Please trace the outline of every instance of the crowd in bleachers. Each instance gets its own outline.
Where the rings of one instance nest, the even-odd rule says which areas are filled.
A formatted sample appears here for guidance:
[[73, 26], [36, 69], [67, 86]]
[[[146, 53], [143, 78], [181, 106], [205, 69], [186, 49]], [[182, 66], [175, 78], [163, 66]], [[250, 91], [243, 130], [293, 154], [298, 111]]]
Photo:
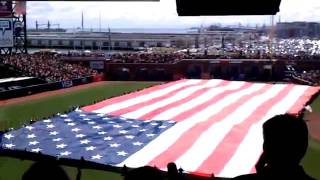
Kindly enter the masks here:
[[306, 83], [307, 85], [320, 86], [320, 70], [312, 70], [308, 71], [303, 71], [299, 73], [300, 72], [296, 72], [293, 74], [293, 78], [297, 79], [295, 80], [300, 80]]
[[179, 61], [186, 57], [186, 55], [182, 53], [172, 53], [168, 54], [154, 53], [126, 53], [122, 54], [118, 53], [117, 54], [113, 54], [110, 58], [111, 62], [122, 63], [174, 63]]
[[6, 55], [0, 56], [0, 63], [6, 64], [12, 66], [18, 70], [23, 72], [25, 76], [31, 76], [46, 80], [48, 82], [53, 82], [65, 80], [69, 80], [82, 77], [91, 75], [95, 73], [95, 71], [83, 66], [79, 64], [72, 64], [61, 61], [58, 56], [53, 54], [39, 53], [37, 54], [28, 54], [30, 55], [20, 54]]

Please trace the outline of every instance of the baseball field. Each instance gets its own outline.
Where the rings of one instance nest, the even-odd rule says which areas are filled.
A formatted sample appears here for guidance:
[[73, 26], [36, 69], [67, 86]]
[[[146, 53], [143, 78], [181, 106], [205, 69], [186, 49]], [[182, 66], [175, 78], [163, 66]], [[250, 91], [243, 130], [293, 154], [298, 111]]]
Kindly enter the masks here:
[[[77, 106], [82, 106], [95, 103], [107, 98], [117, 96], [134, 91], [143, 89], [160, 83], [157, 82], [101, 82], [77, 87], [44, 93], [7, 101], [0, 101], [0, 130], [2, 131], [9, 128], [18, 128], [32, 120], [38, 120], [60, 113], [66, 112]], [[320, 120], [318, 115], [314, 115], [320, 113], [320, 96], [313, 102], [312, 106], [314, 113], [312, 114], [306, 114], [311, 131], [312, 136], [310, 139], [309, 148], [307, 154], [303, 160], [303, 164], [307, 173], [320, 180], [319, 161], [320, 163], [320, 143], [317, 132], [320, 133]], [[18, 159], [6, 157], [0, 157], [0, 180], [16, 180], [21, 179], [21, 176], [32, 163], [32, 161]], [[82, 180], [91, 180], [122, 179], [121, 175], [116, 173], [85, 169], [82, 172]], [[65, 168], [69, 175], [70, 179], [75, 179], [77, 173], [77, 169], [72, 167], [65, 167]]]

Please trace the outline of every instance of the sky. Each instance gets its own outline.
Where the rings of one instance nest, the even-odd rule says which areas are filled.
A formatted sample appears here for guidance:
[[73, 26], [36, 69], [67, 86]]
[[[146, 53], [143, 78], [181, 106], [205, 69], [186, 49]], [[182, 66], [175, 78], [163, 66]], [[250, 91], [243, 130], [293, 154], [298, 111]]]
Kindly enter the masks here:
[[[109, 2], [79, 1], [65, 2], [57, 1], [53, 2], [43, 1], [31, 1], [27, 2], [27, 20], [28, 28], [35, 28], [35, 23], [36, 19], [40, 23], [47, 23], [48, 19], [52, 24], [60, 24], [60, 27], [67, 28], [76, 28], [81, 26], [81, 13], [83, 10], [84, 16], [84, 24], [85, 28], [99, 28], [99, 20], [101, 17], [101, 28], [105, 28], [109, 27], [114, 28], [184, 28], [204, 26], [215, 24], [228, 25], [248, 25], [253, 26], [257, 25], [270, 24], [270, 16], [212, 16], [190, 17], [178, 17], [176, 10], [176, 0], [160, 0], [160, 2]], [[320, 0], [282, 0], [280, 7], [280, 11], [276, 17], [277, 22], [281, 16], [281, 21], [309, 21], [320, 22]]]

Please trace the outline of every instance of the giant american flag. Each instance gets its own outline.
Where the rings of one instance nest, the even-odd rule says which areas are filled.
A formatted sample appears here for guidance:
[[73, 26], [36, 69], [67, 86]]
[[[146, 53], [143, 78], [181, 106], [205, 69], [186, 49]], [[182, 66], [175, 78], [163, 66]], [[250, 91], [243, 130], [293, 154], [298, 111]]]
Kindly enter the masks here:
[[1, 138], [1, 148], [11, 151], [21, 150], [77, 160], [82, 158], [88, 161], [119, 167], [125, 165], [132, 168], [149, 165], [165, 170], [167, 163], [174, 162], [187, 172], [205, 175], [214, 174], [221, 177], [231, 177], [252, 172], [255, 164], [262, 152], [262, 124], [270, 118], [278, 114], [291, 113], [296, 114], [300, 112], [313, 95], [317, 93], [320, 88], [301, 85], [254, 83], [239, 81], [213, 80], [189, 80], [185, 79], [156, 86], [121, 96], [105, 100], [98, 103], [81, 108], [66, 114], [61, 114], [3, 134]]

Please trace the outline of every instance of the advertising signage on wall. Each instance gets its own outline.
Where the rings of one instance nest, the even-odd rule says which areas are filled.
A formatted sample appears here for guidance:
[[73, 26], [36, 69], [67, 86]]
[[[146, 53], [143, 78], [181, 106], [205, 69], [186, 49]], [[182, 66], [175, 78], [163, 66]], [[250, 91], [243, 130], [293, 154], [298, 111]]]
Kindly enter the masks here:
[[7, 17], [11, 15], [12, 13], [12, 1], [8, 0], [7, 1], [3, 0], [0, 0], [0, 17]]
[[12, 18], [0, 18], [0, 48], [3, 47], [13, 47], [13, 23]]

